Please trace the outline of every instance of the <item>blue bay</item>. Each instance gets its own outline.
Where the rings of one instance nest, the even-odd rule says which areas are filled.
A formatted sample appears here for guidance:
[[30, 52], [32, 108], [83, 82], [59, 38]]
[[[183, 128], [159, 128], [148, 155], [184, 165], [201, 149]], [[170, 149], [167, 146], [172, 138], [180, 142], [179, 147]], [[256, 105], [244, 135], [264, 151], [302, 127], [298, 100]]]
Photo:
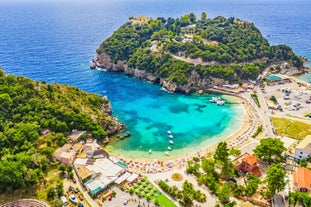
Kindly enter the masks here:
[[[204, 10], [210, 17], [223, 16], [228, 17], [232, 16], [254, 22], [271, 44], [287, 44], [292, 47], [297, 54], [306, 56], [311, 59], [311, 40], [309, 36], [311, 29], [311, 2], [307, 0], [277, 0], [273, 1], [263, 0], [254, 1], [242, 0], [222, 0], [218, 1], [186, 0], [148, 0], [144, 1], [132, 0], [111, 0], [113, 1], [68, 3], [0, 3], [0, 65], [6, 73], [21, 75], [41, 81], [63, 83], [73, 85], [90, 92], [108, 96], [112, 103], [115, 117], [128, 126], [127, 130], [131, 132], [132, 137], [109, 147], [117, 153], [133, 156], [146, 157], [150, 148], [155, 152], [151, 156], [162, 156], [169, 145], [167, 130], [171, 130], [174, 136], [174, 142], [172, 155], [180, 153], [188, 153], [205, 147], [223, 138], [238, 129], [242, 125], [243, 108], [239, 105], [227, 105], [220, 107], [207, 101], [213, 96], [203, 96], [175, 94], [168, 94], [155, 85], [137, 80], [118, 73], [111, 73], [89, 69], [89, 62], [95, 55], [95, 51], [100, 43], [111, 34], [131, 16], [137, 16], [144, 15], [152, 17], [179, 17], [186, 13], [194, 12], [198, 17]], [[311, 77], [305, 76], [306, 81]]]

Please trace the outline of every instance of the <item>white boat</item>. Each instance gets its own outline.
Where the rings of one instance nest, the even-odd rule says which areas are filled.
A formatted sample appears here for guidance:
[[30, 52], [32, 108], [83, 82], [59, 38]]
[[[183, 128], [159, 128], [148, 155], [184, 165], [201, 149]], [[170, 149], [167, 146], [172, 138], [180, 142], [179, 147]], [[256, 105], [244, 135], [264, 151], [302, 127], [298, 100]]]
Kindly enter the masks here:
[[217, 105], [224, 105], [225, 103], [225, 101], [217, 101], [217, 103], [216, 101]]
[[174, 143], [171, 139], [169, 142], [170, 144], [174, 144]]
[[148, 152], [150, 155], [152, 152], [152, 150], [150, 148]]
[[168, 151], [166, 151], [165, 154], [167, 156], [169, 156], [170, 155]]
[[169, 134], [173, 133], [169, 130], [166, 132]]
[[169, 145], [167, 148], [170, 152], [172, 149]]
[[169, 135], [169, 138], [173, 138], [173, 135]]
[[220, 101], [220, 97], [211, 97], [213, 98], [209, 101], [215, 103], [218, 101]]

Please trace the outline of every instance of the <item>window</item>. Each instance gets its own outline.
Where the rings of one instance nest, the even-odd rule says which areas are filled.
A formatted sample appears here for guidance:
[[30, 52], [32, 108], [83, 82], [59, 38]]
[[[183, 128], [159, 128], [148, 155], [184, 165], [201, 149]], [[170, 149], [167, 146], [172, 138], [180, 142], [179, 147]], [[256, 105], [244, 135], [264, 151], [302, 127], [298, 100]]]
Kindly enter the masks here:
[[303, 152], [300, 152], [300, 154], [303, 154]]
[[299, 158], [302, 158], [302, 156], [299, 156]]

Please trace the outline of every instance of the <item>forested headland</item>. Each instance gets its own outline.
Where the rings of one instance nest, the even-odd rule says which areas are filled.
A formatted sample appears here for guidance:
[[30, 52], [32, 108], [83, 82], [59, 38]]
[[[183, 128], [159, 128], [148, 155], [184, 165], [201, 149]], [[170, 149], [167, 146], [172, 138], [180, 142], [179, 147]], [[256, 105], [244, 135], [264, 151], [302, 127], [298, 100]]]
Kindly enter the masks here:
[[175, 19], [159, 17], [155, 19], [144, 17], [135, 18], [131, 17], [129, 22], [127, 22], [114, 32], [110, 37], [103, 41], [97, 51], [97, 56], [94, 61], [97, 67], [115, 71], [123, 71], [128, 74], [136, 77], [158, 83], [175, 91], [186, 91], [204, 89], [211, 87], [215, 84], [215, 79], [220, 79], [228, 83], [241, 83], [241, 81], [250, 79], [255, 80], [265, 67], [271, 63], [282, 62], [288, 62], [291, 67], [299, 68], [303, 66], [303, 61], [293, 52], [291, 48], [285, 45], [279, 45], [271, 46], [254, 24], [246, 21], [240, 20], [236, 18], [225, 18], [220, 16], [212, 19], [206, 17], [206, 13], [202, 13], [200, 20], [192, 13]]
[[[0, 69], [0, 159], [0, 193], [12, 193], [17, 189], [27, 189], [39, 183], [46, 182], [46, 174], [53, 163], [52, 155], [55, 149], [63, 145], [68, 142], [67, 137], [73, 129], [83, 130], [87, 131], [90, 136], [100, 141], [107, 137], [107, 134], [114, 133], [109, 130], [114, 129], [120, 129], [121, 125], [109, 116], [102, 113], [102, 106], [110, 103], [109, 100], [97, 95], [84, 92], [75, 87], [58, 84], [48, 84], [36, 81], [23, 77], [17, 77], [12, 75], [6, 74]], [[43, 136], [41, 132], [47, 129], [49, 130], [49, 136]]]

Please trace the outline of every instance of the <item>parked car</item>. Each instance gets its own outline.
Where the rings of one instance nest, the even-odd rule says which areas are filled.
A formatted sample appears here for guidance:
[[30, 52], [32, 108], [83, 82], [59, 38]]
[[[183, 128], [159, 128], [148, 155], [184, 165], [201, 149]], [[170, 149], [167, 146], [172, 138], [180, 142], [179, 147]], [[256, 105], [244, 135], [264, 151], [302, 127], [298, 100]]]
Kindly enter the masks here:
[[68, 190], [70, 191], [74, 191], [74, 189], [71, 185]]
[[83, 201], [83, 197], [80, 193], [80, 195], [78, 195], [79, 200], [82, 201]]
[[72, 178], [73, 183], [76, 183], [76, 179], [74, 178]]
[[63, 178], [66, 178], [67, 176], [67, 174], [65, 172], [63, 175]]
[[68, 205], [68, 201], [65, 196], [61, 196], [60, 198], [63, 203], [63, 205]]
[[70, 198], [70, 202], [71, 201], [74, 203], [78, 203], [78, 202], [77, 198], [73, 195], [70, 195], [69, 200]]
[[128, 200], [126, 198], [123, 202], [123, 205], [127, 205], [128, 204]]
[[112, 195], [109, 195], [108, 200], [111, 201], [113, 197]]

